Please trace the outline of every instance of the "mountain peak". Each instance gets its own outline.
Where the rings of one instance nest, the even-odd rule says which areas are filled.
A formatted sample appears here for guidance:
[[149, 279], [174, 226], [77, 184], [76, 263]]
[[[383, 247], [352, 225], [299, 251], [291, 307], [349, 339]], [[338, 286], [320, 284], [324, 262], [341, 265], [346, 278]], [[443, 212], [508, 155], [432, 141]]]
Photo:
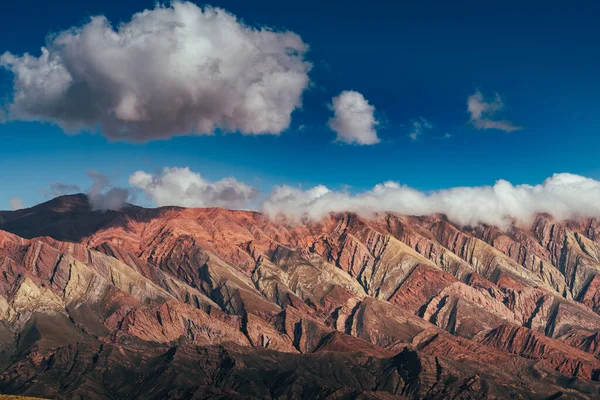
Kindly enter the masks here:
[[87, 195], [80, 193], [75, 194], [63, 195], [31, 208], [38, 209], [36, 208], [52, 210], [59, 213], [82, 212], [88, 212], [92, 210], [92, 208]]

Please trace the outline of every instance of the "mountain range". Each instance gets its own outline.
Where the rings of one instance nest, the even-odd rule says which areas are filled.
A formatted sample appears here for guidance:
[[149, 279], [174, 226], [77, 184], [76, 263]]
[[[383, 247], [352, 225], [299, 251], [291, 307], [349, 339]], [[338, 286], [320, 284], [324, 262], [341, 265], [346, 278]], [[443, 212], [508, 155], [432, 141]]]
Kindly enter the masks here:
[[416, 216], [382, 213], [366, 218], [353, 213], [333, 213], [321, 220], [292, 223], [251, 211], [166, 207], [151, 209], [128, 205], [118, 211], [94, 211], [85, 194], [63, 196], [28, 209], [0, 212], [0, 393], [62, 399], [587, 399], [600, 398], [600, 221], [596, 219], [561, 221], [539, 213], [529, 225], [501, 229], [491, 226], [459, 226], [442, 215]]

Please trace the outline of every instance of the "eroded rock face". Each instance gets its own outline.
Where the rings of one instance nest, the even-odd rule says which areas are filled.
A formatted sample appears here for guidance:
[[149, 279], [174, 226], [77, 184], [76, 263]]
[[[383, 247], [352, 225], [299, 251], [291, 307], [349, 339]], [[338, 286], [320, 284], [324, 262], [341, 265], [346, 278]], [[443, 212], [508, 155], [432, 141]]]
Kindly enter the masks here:
[[321, 221], [295, 225], [272, 221], [259, 213], [216, 209], [186, 209], [171, 207], [150, 210], [132, 206], [118, 212], [93, 212], [82, 195], [62, 197], [25, 211], [0, 212], [0, 382], [0, 392], [54, 398], [224, 398], [421, 399], [556, 398], [563, 396], [585, 399], [600, 396], [600, 291], [600, 225], [595, 220], [563, 222], [541, 215], [529, 226], [502, 231], [493, 227], [458, 227], [441, 216], [419, 217], [385, 214], [366, 219], [350, 213], [333, 214]]

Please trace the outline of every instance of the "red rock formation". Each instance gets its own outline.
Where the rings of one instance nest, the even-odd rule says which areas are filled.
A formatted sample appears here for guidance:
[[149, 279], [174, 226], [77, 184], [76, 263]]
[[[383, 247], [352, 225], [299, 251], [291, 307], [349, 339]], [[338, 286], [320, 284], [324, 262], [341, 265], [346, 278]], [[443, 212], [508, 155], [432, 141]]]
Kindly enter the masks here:
[[530, 227], [514, 227], [505, 232], [493, 227], [458, 227], [441, 216], [416, 217], [382, 213], [369, 220], [350, 213], [333, 214], [321, 221], [292, 225], [253, 212], [167, 207], [153, 210], [130, 206], [118, 212], [93, 212], [83, 196], [65, 196], [24, 211], [0, 212], [0, 305], [0, 392], [57, 397], [197, 398], [252, 396], [263, 398], [391, 398], [545, 398], [568, 392], [577, 398], [595, 398], [599, 392], [600, 279], [600, 225], [594, 220], [561, 222], [541, 214]]

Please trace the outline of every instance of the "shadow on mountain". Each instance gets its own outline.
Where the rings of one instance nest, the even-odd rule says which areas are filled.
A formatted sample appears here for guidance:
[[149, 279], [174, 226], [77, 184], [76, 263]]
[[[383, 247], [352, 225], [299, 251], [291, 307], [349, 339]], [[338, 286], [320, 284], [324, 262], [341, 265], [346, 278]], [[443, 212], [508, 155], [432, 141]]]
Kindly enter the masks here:
[[128, 203], [122, 210], [93, 210], [85, 193], [61, 196], [31, 208], [14, 211], [0, 211], [0, 229], [28, 239], [44, 236], [48, 236], [61, 241], [78, 242], [102, 228], [119, 227], [129, 231], [128, 222], [132, 220], [139, 222], [148, 222], [162, 213], [165, 209], [145, 209]]

